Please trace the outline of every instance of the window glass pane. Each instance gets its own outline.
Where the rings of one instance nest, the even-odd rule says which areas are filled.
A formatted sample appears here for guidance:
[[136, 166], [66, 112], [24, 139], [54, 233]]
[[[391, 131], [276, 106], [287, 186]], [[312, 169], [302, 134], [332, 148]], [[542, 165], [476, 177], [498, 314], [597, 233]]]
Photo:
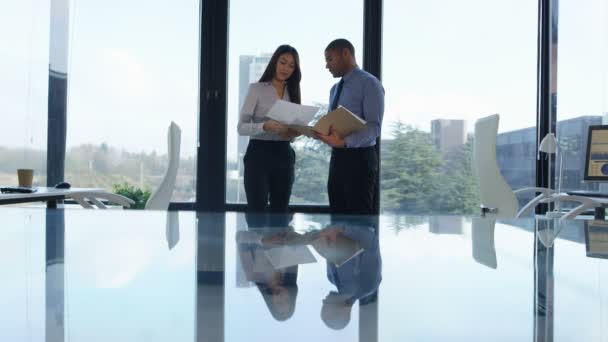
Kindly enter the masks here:
[[505, 179], [514, 189], [535, 184], [537, 37], [537, 3], [524, 0], [506, 1], [487, 1], [483, 0], [453, 1], [449, 0], [423, 1], [386, 0], [384, 9], [383, 82], [386, 92], [386, 106], [383, 125], [381, 157], [381, 209], [385, 211], [420, 213], [469, 213], [478, 211], [479, 201], [470, 162], [474, 125], [477, 119], [493, 114], [500, 114], [499, 132], [496, 151], [499, 166]]
[[[302, 72], [301, 91], [303, 104], [320, 106], [323, 114], [327, 110], [330, 87], [337, 82], [325, 68], [324, 49], [331, 40], [338, 38], [346, 38], [355, 46], [357, 62], [362, 66], [363, 2], [347, 0], [331, 1], [312, 0], [300, 3], [296, 6], [290, 2], [271, 0], [257, 1], [235, 0], [230, 2], [229, 65], [228, 113], [227, 180], [226, 198], [228, 202], [245, 203], [246, 199], [243, 183], [243, 157], [247, 148], [248, 137], [238, 136], [237, 125], [240, 110], [250, 84], [258, 81], [275, 49], [281, 44], [289, 44], [298, 50]], [[326, 188], [330, 149], [316, 141], [305, 137], [299, 137], [292, 145], [296, 154], [295, 179], [290, 200], [290, 204], [327, 204], [327, 192]]]
[[46, 185], [47, 114], [49, 69], [50, 8], [48, 2], [37, 0], [26, 0], [24, 1], [4, 1], [0, 3], [0, 76], [0, 126], [3, 130], [0, 134], [0, 184], [17, 185], [17, 168], [34, 168], [34, 185]]
[[557, 114], [557, 137], [559, 141], [559, 152], [563, 158], [557, 157], [555, 174], [556, 184], [559, 184], [559, 163], [562, 158], [562, 191], [576, 190], [608, 191], [605, 184], [595, 181], [583, 181], [586, 154], [588, 126], [607, 124], [608, 112], [608, 22], [608, 6], [605, 1], [587, 0], [575, 1], [567, 0], [559, 2], [559, 17], [557, 51], [557, 92], [554, 98]]
[[154, 191], [162, 180], [167, 169], [168, 127], [173, 120], [181, 129], [181, 155], [172, 201], [194, 201], [197, 135], [199, 48], [199, 1], [194, 0], [175, 2], [137, 0], [128, 2], [113, 0], [77, 2], [73, 9], [72, 42], [70, 54], [67, 154], [65, 180], [77, 186], [111, 188], [117, 184], [126, 184]]

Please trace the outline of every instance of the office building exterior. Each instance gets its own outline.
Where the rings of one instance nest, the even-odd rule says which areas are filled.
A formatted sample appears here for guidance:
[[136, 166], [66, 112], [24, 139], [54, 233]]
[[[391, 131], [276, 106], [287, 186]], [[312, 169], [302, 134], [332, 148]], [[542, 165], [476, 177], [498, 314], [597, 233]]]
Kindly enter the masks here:
[[463, 120], [436, 119], [431, 121], [431, 136], [434, 144], [439, 151], [444, 155], [445, 155], [458, 148], [462, 147], [466, 142], [466, 122]]
[[[554, 162], [556, 174], [559, 174], [559, 153], [563, 153], [562, 180], [562, 191], [577, 190], [599, 190], [598, 182], [583, 182], [588, 130], [589, 125], [602, 125], [602, 116], [581, 116], [557, 122], [557, 135], [560, 145], [557, 157]], [[536, 143], [536, 127], [531, 127], [498, 134], [496, 154], [499, 166], [504, 177], [513, 189], [534, 186], [536, 179], [536, 162], [537, 158]], [[547, 158], [543, 153], [540, 158]]]

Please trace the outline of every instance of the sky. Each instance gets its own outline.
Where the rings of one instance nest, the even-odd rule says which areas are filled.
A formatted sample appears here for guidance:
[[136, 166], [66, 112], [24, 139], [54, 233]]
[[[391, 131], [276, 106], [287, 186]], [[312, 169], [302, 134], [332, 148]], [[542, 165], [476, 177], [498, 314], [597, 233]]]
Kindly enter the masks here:
[[[534, 126], [536, 119], [536, 82], [537, 6], [534, 1], [441, 0], [417, 1], [384, 0], [383, 83], [386, 93], [386, 104], [383, 136], [390, 137], [390, 124], [398, 120], [427, 131], [433, 118], [466, 119], [469, 132], [476, 118], [496, 113], [501, 114], [500, 132]], [[166, 152], [166, 131], [171, 119], [182, 127], [182, 156], [195, 155], [197, 142], [199, 1], [191, 0], [174, 2], [133, 0], [85, 1], [71, 0], [67, 147], [87, 143], [99, 144], [105, 142], [129, 151]], [[297, 48], [301, 58], [303, 103], [328, 103], [329, 88], [336, 81], [325, 68], [323, 51], [328, 42], [337, 37], [348, 38], [356, 46], [358, 62], [362, 66], [363, 5], [351, 0], [294, 2], [274, 0], [255, 1], [232, 0], [230, 11], [228, 74], [228, 159], [235, 159], [237, 137], [239, 56], [272, 52], [280, 44], [287, 43]], [[0, 75], [0, 127], [16, 127], [0, 135], [0, 146], [45, 148], [46, 143], [46, 114], [49, 42], [49, 3], [43, 0], [0, 1]], [[600, 115], [608, 111], [608, 57], [608, 5], [602, 0], [560, 1], [560, 21], [558, 67], [558, 119], [585, 115]]]

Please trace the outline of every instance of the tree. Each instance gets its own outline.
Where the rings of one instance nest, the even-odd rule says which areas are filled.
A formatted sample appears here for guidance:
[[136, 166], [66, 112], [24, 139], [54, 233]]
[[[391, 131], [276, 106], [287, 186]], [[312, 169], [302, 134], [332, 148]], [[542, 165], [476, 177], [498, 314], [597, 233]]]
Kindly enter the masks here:
[[323, 203], [328, 201], [327, 188], [327, 182], [329, 162], [329, 148], [321, 143], [314, 141], [315, 143], [307, 143], [303, 146], [296, 149], [295, 182], [292, 191], [292, 202], [315, 203]]
[[466, 144], [447, 153], [441, 168], [441, 177], [439, 177], [439, 187], [441, 191], [440, 195], [436, 196], [432, 204], [434, 211], [442, 213], [455, 214], [467, 214], [474, 213], [478, 208], [480, 203], [477, 185], [473, 173], [471, 160], [473, 147], [473, 140], [470, 136]]
[[441, 156], [434, 146], [429, 133], [411, 127], [400, 122], [396, 122], [392, 128], [394, 139], [383, 141], [381, 153], [382, 160], [381, 175], [381, 196], [384, 209], [392, 211], [416, 213], [428, 213], [432, 207], [432, 198], [438, 192], [437, 181], [439, 174], [439, 168], [442, 163]]
[[[295, 172], [295, 182], [292, 191], [291, 203], [325, 203], [328, 201], [327, 188], [327, 181], [331, 149], [323, 143], [317, 140], [304, 137], [300, 137], [295, 144], [296, 157]], [[321, 104], [315, 104], [321, 106], [313, 120], [314, 123], [323, 115], [327, 113], [327, 105]]]
[[447, 152], [443, 157], [432, 142], [430, 133], [421, 131], [399, 122], [391, 128], [394, 139], [382, 141], [381, 193], [383, 209], [390, 211], [421, 214], [437, 213], [448, 214], [467, 214], [475, 211], [479, 203], [476, 185], [471, 166], [472, 144], [471, 137], [465, 146]]

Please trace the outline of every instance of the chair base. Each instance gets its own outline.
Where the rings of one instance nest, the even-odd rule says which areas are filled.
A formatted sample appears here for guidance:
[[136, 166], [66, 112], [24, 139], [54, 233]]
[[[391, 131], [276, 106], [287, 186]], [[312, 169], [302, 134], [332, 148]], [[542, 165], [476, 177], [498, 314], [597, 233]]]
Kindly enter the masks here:
[[497, 214], [498, 212], [498, 208], [491, 208], [483, 206], [480, 206], [481, 216], [484, 217], [487, 215], [485, 214]]

